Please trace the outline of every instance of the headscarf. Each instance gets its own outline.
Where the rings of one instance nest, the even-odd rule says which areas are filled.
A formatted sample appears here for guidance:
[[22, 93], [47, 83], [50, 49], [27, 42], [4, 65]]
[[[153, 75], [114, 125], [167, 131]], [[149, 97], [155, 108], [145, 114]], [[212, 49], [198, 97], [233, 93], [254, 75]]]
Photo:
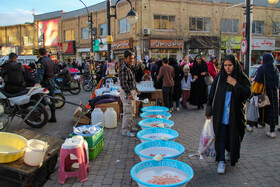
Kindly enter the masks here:
[[264, 76], [265, 74], [266, 84], [267, 86], [276, 87], [278, 88], [279, 86], [279, 72], [277, 68], [276, 68], [274, 64], [274, 60], [273, 55], [269, 53], [265, 53], [263, 56], [263, 65], [258, 68], [256, 76], [254, 80], [255, 81], [260, 83], [264, 83]]
[[234, 56], [232, 55], [227, 55], [224, 60], [222, 64], [221, 70], [219, 74], [220, 74], [221, 80], [220, 82], [225, 85], [225, 90], [231, 91], [233, 88], [233, 86], [227, 83], [227, 77], [229, 76], [225, 70], [224, 65], [225, 61], [227, 60], [231, 61], [234, 67], [234, 68], [230, 75], [233, 78], [239, 83], [242, 84], [245, 77], [248, 79], [244, 72], [242, 70], [241, 66], [238, 61], [236, 61]]

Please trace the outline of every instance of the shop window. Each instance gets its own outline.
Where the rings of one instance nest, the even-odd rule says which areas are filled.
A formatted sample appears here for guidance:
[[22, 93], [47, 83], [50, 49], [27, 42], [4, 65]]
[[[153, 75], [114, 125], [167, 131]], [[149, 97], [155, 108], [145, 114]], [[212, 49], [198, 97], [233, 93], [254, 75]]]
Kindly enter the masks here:
[[273, 22], [273, 29], [272, 34], [275, 35], [280, 35], [280, 22]]
[[64, 31], [64, 41], [70, 41], [74, 40], [74, 30], [68, 30]]
[[127, 21], [126, 18], [122, 18], [124, 19], [120, 19], [119, 22], [119, 33], [125, 33], [130, 31], [130, 25]]
[[170, 16], [158, 15], [154, 15], [154, 29], [163, 30], [175, 30], [175, 16]]
[[221, 32], [224, 33], [238, 33], [238, 30], [239, 20], [235, 19], [222, 19], [221, 24]]
[[81, 28], [81, 39], [89, 39], [89, 28], [88, 27], [85, 27]]
[[23, 39], [23, 45], [25, 46], [29, 46], [33, 45], [33, 36], [24, 36]]
[[253, 21], [252, 28], [252, 33], [255, 34], [264, 34], [264, 21]]
[[99, 25], [99, 36], [103, 36], [107, 35], [108, 31], [107, 33], [107, 23]]
[[206, 32], [210, 32], [211, 30], [211, 19], [209, 18], [198, 18], [190, 17], [189, 20], [189, 30], [192, 31]]

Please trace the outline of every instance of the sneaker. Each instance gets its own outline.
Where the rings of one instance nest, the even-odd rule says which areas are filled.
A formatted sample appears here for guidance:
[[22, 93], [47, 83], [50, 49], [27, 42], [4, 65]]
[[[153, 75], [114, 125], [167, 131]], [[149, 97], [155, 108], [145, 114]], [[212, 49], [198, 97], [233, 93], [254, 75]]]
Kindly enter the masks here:
[[271, 137], [272, 138], [276, 138], [276, 132], [267, 132], [267, 134], [266, 132], [267, 136]]
[[225, 157], [225, 160], [228, 161], [232, 160], [231, 159], [231, 156], [229, 151]]
[[179, 107], [176, 107], [175, 110], [178, 111], [179, 111]]
[[136, 127], [132, 127], [131, 130], [133, 132], [137, 132], [139, 129]]
[[128, 131], [130, 132], [125, 133], [127, 132], [122, 132], [122, 136], [135, 137], [135, 136], [132, 132]]
[[249, 126], [251, 125], [246, 125], [247, 129], [247, 131], [252, 132], [253, 131], [253, 127]]
[[183, 106], [184, 109], [188, 109], [188, 107], [187, 106]]
[[217, 171], [217, 173], [222, 174], [226, 173], [225, 172], [225, 169], [226, 165], [224, 161], [219, 161]]

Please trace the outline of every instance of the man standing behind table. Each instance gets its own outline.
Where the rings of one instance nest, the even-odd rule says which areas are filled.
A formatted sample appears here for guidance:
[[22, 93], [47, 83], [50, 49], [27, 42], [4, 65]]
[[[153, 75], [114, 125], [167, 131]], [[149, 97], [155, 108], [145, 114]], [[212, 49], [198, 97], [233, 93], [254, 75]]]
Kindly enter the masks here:
[[121, 89], [120, 93], [120, 97], [123, 105], [123, 112], [122, 131], [122, 135], [132, 137], [136, 136], [130, 131], [135, 131], [139, 130], [135, 127], [132, 127], [133, 123], [133, 118], [135, 117], [136, 111], [136, 107], [135, 96], [136, 92], [140, 95], [140, 91], [136, 88], [136, 84], [135, 75], [133, 70], [132, 67], [134, 60], [134, 56], [132, 52], [130, 51], [125, 51], [124, 54], [124, 62], [120, 68], [119, 77]]
[[[53, 62], [48, 56], [47, 58], [47, 53], [45, 48], [40, 48], [39, 51], [39, 55], [40, 57], [38, 61], [37, 62], [37, 73], [35, 82], [35, 86], [39, 86], [41, 83], [42, 87], [43, 87], [49, 90], [49, 95], [53, 97], [54, 97], [55, 81], [54, 83], [55, 67], [56, 67], [55, 62]], [[55, 104], [55, 102], [52, 98], [51, 100], [51, 104], [49, 104], [49, 105], [51, 112], [51, 117], [49, 120], [49, 122], [56, 122], [55, 109], [56, 109]]]

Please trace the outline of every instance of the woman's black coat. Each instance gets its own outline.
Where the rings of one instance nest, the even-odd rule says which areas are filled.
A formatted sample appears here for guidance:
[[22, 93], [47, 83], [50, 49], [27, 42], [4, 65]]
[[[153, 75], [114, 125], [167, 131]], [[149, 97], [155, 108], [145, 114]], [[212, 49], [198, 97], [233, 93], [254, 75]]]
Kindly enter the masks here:
[[[237, 84], [231, 89], [232, 93], [230, 105], [229, 130], [229, 135], [226, 142], [226, 150], [230, 152], [231, 156], [231, 163], [232, 167], [238, 160], [240, 156], [240, 150], [241, 142], [244, 136], [245, 132], [245, 106], [246, 100], [250, 97], [251, 93], [251, 86], [249, 81], [247, 77], [243, 74], [237, 80]], [[225, 78], [221, 78], [221, 73], [214, 79], [208, 99], [206, 111], [206, 116], [213, 116], [213, 125], [215, 137], [216, 161], [219, 161], [220, 151], [220, 132], [221, 128], [224, 109], [225, 96], [228, 85]], [[217, 90], [216, 91], [217, 82], [219, 82]]]
[[173, 98], [174, 101], [180, 100], [182, 91], [181, 86], [181, 80], [183, 79], [184, 75], [184, 73], [182, 69], [179, 65], [175, 64], [177, 65], [172, 64], [171, 66], [173, 67], [175, 72], [174, 83]]
[[200, 106], [207, 102], [207, 85], [205, 84], [204, 77], [206, 77], [200, 74], [203, 72], [209, 73], [208, 72], [208, 68], [206, 62], [202, 60], [200, 64], [195, 61], [192, 68], [191, 73], [194, 76], [198, 76], [198, 79], [192, 83], [191, 82], [191, 87], [190, 104], [193, 105]]

